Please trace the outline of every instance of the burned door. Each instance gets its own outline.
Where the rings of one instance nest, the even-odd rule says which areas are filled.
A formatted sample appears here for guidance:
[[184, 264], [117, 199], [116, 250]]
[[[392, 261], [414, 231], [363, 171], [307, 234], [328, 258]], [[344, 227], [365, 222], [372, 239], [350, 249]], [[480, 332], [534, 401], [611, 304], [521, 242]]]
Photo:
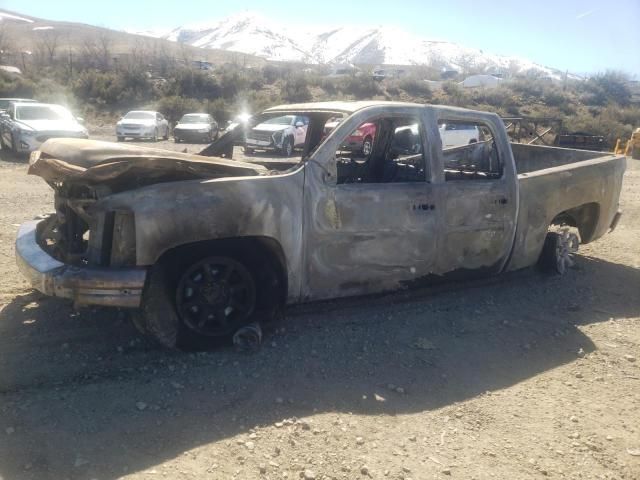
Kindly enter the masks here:
[[399, 288], [405, 284], [430, 273], [437, 249], [438, 221], [438, 194], [429, 181], [429, 163], [424, 150], [425, 139], [422, 122], [417, 116], [364, 118], [360, 124], [375, 123], [376, 133], [372, 151], [367, 154], [359, 145], [349, 145], [346, 138], [358, 138], [358, 127], [354, 130], [349, 126], [342, 128], [335, 157], [337, 176], [332, 182], [321, 183], [309, 175], [307, 183], [309, 187], [305, 196], [306, 280], [302, 297], [308, 300], [371, 293]]
[[476, 138], [470, 141], [465, 137], [457, 144], [442, 140], [441, 162], [443, 166], [444, 197], [441, 253], [438, 257], [438, 270], [442, 273], [457, 271], [463, 273], [492, 274], [501, 270], [510, 253], [513, 242], [517, 209], [517, 180], [511, 167], [513, 162], [506, 162], [507, 153], [496, 139], [494, 127], [482, 121], [440, 119], [440, 123], [445, 123], [449, 126], [458, 124], [467, 129], [477, 131]]

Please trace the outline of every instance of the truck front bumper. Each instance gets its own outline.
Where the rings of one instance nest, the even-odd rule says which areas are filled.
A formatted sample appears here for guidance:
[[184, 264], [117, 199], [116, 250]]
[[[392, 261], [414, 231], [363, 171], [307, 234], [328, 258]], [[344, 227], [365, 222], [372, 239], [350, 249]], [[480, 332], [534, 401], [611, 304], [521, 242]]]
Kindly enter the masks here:
[[82, 305], [94, 305], [136, 308], [140, 306], [147, 272], [147, 268], [106, 268], [68, 265], [58, 261], [41, 248], [37, 241], [36, 232], [39, 221], [31, 221], [20, 226], [15, 245], [17, 264], [22, 273], [34, 288], [46, 295], [71, 299], [76, 303]]

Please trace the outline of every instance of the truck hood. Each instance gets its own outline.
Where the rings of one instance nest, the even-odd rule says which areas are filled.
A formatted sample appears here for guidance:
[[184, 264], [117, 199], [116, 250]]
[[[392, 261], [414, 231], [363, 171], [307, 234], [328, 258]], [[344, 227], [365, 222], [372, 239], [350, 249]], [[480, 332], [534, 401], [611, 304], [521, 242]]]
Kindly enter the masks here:
[[267, 175], [270, 171], [262, 166], [249, 163], [192, 154], [186, 154], [159, 149], [125, 145], [102, 141], [64, 138], [65, 139], [51, 139], [42, 144], [39, 150], [32, 153], [28, 170], [28, 174], [40, 176], [50, 184], [102, 185], [109, 187], [110, 191], [119, 191], [136, 188], [155, 183], [203, 178], [210, 178]]
[[75, 121], [71, 120], [18, 120], [15, 122], [22, 126], [23, 126], [38, 132], [54, 131], [59, 132], [81, 133], [85, 131], [84, 127]]

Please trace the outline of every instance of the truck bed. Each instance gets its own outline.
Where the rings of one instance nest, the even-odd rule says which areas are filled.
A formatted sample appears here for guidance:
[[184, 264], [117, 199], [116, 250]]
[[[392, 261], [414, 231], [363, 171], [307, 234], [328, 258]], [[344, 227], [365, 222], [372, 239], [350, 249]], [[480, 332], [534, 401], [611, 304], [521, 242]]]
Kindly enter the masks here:
[[522, 144], [518, 143], [511, 143], [513, 153], [518, 174], [526, 173], [575, 163], [602, 157], [607, 156], [614, 156], [602, 152], [572, 149]]
[[519, 190], [518, 225], [511, 262], [506, 269], [512, 270], [533, 264], [539, 256], [550, 224], [560, 216], [570, 225], [578, 228], [582, 243], [588, 243], [599, 238], [609, 230], [619, 207], [618, 200], [626, 164], [626, 157], [600, 152], [516, 144], [511, 144], [518, 176]]

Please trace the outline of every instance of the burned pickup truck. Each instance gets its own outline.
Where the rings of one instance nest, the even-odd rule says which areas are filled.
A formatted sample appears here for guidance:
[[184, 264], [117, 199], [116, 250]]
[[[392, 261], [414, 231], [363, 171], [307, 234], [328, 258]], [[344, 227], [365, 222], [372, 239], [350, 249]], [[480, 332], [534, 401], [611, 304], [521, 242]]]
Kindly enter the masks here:
[[[229, 335], [248, 323], [272, 318], [288, 304], [401, 289], [452, 276], [460, 278], [494, 274], [536, 265], [560, 274], [565, 272], [578, 245], [594, 241], [616, 227], [625, 156], [509, 143], [502, 120], [493, 114], [448, 107], [385, 102], [331, 102], [274, 107], [253, 118], [254, 125], [279, 116], [303, 116], [309, 119], [304, 146], [291, 158], [274, 160], [255, 154], [249, 163], [232, 159], [242, 132], [231, 130], [197, 155], [77, 139], [48, 140], [31, 158], [29, 173], [41, 176], [55, 191], [55, 214], [20, 226], [16, 244], [18, 265], [35, 288], [48, 295], [72, 299], [75, 303], [134, 308], [138, 324], [166, 346], [195, 347]], [[439, 125], [472, 125], [478, 132], [477, 140], [443, 147]], [[376, 134], [370, 153], [341, 148], [362, 124], [376, 124]], [[324, 125], [336, 116], [343, 119], [327, 136]]]

